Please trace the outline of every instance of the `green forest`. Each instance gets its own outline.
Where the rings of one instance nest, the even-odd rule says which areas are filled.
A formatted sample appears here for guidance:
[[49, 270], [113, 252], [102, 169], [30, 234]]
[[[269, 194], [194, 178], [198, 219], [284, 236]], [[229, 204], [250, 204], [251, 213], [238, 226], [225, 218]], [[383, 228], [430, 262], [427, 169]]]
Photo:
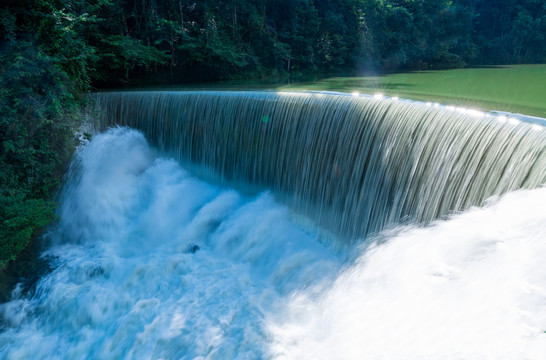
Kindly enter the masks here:
[[319, 74], [379, 74], [404, 71], [457, 68], [501, 64], [546, 63], [546, 2], [538, 0], [203, 0], [3, 0], [0, 10], [0, 270], [23, 251], [44, 226], [55, 220], [54, 196], [78, 140], [75, 133], [82, 121], [87, 93], [95, 89], [238, 79], [270, 80]]

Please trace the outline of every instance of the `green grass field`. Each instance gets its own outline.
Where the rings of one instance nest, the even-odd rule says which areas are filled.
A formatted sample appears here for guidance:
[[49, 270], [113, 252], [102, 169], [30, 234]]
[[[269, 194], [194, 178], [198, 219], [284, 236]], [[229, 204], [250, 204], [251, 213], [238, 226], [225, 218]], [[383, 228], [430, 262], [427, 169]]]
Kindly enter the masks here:
[[295, 90], [314, 90], [348, 92], [357, 92], [371, 94], [381, 92], [388, 96], [397, 96], [404, 98], [429, 102], [436, 102], [447, 105], [461, 106], [486, 110], [498, 110], [542, 117], [546, 119], [546, 64], [540, 65], [528, 65], [498, 66], [482, 68], [413, 72], [371, 77], [339, 77], [327, 78], [313, 82], [276, 86], [276, 90], [290, 91]]

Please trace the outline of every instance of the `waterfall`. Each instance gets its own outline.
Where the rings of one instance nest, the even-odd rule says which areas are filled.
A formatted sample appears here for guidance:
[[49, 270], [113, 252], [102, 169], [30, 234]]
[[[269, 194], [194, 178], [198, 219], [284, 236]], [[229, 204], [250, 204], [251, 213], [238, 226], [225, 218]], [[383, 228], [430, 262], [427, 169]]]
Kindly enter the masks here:
[[[320, 94], [192, 92], [124, 93], [95, 94], [102, 129], [117, 124], [135, 127], [113, 127], [97, 134], [77, 151], [60, 193], [59, 222], [52, 225], [42, 239], [48, 244], [43, 255], [52, 268], [28, 291], [20, 284], [9, 301], [0, 305], [0, 359], [220, 359], [313, 359], [395, 359], [542, 360], [546, 351], [546, 200], [543, 126], [519, 123], [516, 118], [496, 117], [391, 100]], [[356, 246], [336, 246], [360, 236], [370, 236]], [[322, 226], [309, 226], [300, 213], [319, 220]], [[342, 235], [328, 234], [334, 241], [324, 241], [324, 227]], [[486, 205], [448, 214], [485, 201]]]
[[544, 127], [488, 114], [460, 109], [428, 106], [422, 103], [325, 93], [237, 92], [206, 91], [202, 92], [115, 92], [94, 94], [95, 109], [101, 116], [100, 126], [125, 125], [141, 130], [154, 146], [184, 162], [206, 166], [210, 175], [228, 183], [244, 183], [273, 190], [280, 198], [287, 199], [291, 206], [342, 238], [352, 240], [376, 233], [385, 228], [407, 222], [428, 223], [433, 220], [470, 207], [482, 205], [487, 198], [521, 188], [534, 188], [546, 183], [546, 132]]

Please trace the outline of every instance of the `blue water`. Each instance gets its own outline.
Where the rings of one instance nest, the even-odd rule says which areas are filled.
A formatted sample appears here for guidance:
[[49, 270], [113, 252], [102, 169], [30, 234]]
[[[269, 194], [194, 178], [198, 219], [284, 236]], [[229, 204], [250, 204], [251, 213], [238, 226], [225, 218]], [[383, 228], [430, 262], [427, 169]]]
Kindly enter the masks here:
[[212, 185], [198, 179], [173, 160], [158, 156], [138, 131], [117, 127], [97, 136], [79, 152], [64, 189], [60, 211], [61, 221], [46, 237], [55, 269], [40, 281], [32, 298], [16, 289], [12, 301], [0, 306], [0, 316], [5, 326], [0, 335], [0, 359], [451, 359], [544, 359], [546, 345], [546, 189], [519, 191], [491, 201], [485, 208], [475, 208], [426, 227], [409, 226], [392, 229], [353, 248], [340, 250], [305, 220], [280, 203], [268, 192], [245, 196], [232, 189]]

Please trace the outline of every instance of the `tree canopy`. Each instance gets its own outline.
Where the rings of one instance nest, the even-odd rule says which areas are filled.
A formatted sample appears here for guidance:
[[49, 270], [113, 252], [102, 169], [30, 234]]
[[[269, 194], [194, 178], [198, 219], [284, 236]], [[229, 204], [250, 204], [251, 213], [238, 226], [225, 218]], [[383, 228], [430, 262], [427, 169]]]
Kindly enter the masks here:
[[22, 0], [7, 0], [1, 9], [2, 18], [0, 30], [4, 43], [30, 38], [43, 53], [52, 57], [75, 82], [100, 86], [137, 83], [202, 81], [237, 78], [265, 78], [281, 74], [371, 71], [375, 72], [460, 67], [471, 65], [544, 62], [546, 57], [546, 2], [539, 0], [240, 0]]

